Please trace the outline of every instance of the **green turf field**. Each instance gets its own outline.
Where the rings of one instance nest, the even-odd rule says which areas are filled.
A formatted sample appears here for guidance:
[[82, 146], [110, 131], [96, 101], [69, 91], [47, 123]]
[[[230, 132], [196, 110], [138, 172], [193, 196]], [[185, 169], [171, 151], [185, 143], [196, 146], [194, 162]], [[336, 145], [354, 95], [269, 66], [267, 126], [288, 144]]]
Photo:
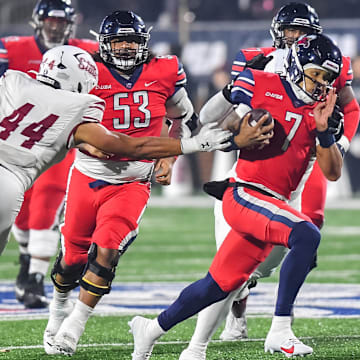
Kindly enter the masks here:
[[[140, 233], [136, 241], [120, 261], [115, 282], [179, 281], [186, 282], [196, 280], [205, 274], [215, 252], [212, 209], [180, 208], [158, 208], [152, 207], [146, 211], [140, 229]], [[320, 283], [360, 283], [359, 259], [360, 255], [360, 210], [328, 210], [326, 216], [327, 220], [319, 252], [319, 267], [309, 275], [307, 282]], [[360, 359], [360, 319], [296, 319], [294, 327], [295, 333], [314, 349], [315, 353], [308, 359]], [[105, 317], [95, 316], [89, 321], [78, 350], [72, 359], [131, 359], [132, 345], [132, 336], [128, 332], [127, 322], [132, 317]], [[43, 330], [47, 320], [18, 320], [16, 321], [0, 321], [0, 348], [11, 350], [7, 352], [0, 352], [0, 359], [49, 359], [41, 347]], [[222, 343], [217, 341], [220, 329], [214, 337], [215, 341], [209, 345], [207, 360], [224, 359], [285, 359], [283, 355], [271, 355], [263, 353], [263, 342], [270, 324], [270, 318], [252, 318], [248, 319], [250, 340], [241, 342], [226, 342]], [[154, 349], [152, 359], [176, 360], [190, 338], [195, 325], [195, 319], [190, 319], [171, 330]], [[14, 280], [17, 272], [17, 245], [11, 241], [0, 260], [0, 279]], [[276, 276], [265, 281], [276, 282]], [[63, 357], [55, 355], [55, 359]]]

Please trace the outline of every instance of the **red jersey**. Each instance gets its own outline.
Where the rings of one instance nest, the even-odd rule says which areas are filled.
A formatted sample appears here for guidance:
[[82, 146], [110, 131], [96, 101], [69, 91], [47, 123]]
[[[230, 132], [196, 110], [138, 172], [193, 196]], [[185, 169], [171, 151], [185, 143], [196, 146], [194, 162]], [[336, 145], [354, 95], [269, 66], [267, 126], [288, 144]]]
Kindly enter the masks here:
[[[253, 48], [243, 49], [238, 52], [233, 62], [231, 75], [234, 80], [238, 75], [246, 66], [246, 62], [250, 60], [260, 53], [264, 54], [266, 56], [273, 54], [277, 51], [282, 52], [280, 56], [284, 57], [287, 52], [281, 49], [279, 50], [273, 47], [267, 48]], [[346, 86], [351, 86], [353, 78], [353, 74], [351, 66], [351, 58], [342, 55], [342, 67], [341, 72], [339, 76], [335, 81], [333, 85], [336, 89], [337, 94]], [[355, 133], [358, 126], [358, 119], [359, 117], [357, 113], [353, 116], [348, 116], [348, 110], [343, 108], [344, 114], [344, 134], [350, 142]]]
[[253, 108], [263, 108], [269, 111], [275, 120], [274, 137], [270, 140], [270, 144], [261, 150], [241, 150], [236, 169], [237, 176], [243, 181], [258, 184], [288, 199], [292, 191], [296, 189], [309, 163], [311, 157], [314, 153], [316, 145], [316, 126], [312, 111], [316, 104], [308, 105], [296, 98], [289, 83], [278, 75], [246, 68], [235, 80], [231, 95], [233, 103], [244, 103]]
[[[0, 70], [0, 76], [9, 68], [9, 69], [22, 71], [27, 73], [30, 70], [38, 71], [43, 55], [47, 50], [46, 48], [41, 45], [35, 36], [8, 36], [10, 37], [1, 38], [0, 43], [0, 59], [1, 63]], [[98, 43], [94, 41], [85, 39], [69, 39], [67, 44], [70, 45], [79, 47], [91, 53], [92, 53], [98, 50]], [[29, 75], [35, 78], [35, 74], [29, 72]]]
[[[176, 56], [168, 56], [164, 57], [155, 57], [150, 62], [137, 67], [133, 74], [128, 78], [119, 74], [113, 67], [107, 66], [103, 63], [97, 63], [99, 71], [99, 81], [98, 86], [91, 92], [106, 101], [106, 108], [102, 123], [109, 130], [123, 133], [133, 137], [152, 136], [160, 136], [163, 123], [163, 119], [166, 113], [166, 101], [182, 86], [186, 84], [186, 76], [181, 63]], [[118, 161], [126, 159], [115, 157], [110, 160]]]

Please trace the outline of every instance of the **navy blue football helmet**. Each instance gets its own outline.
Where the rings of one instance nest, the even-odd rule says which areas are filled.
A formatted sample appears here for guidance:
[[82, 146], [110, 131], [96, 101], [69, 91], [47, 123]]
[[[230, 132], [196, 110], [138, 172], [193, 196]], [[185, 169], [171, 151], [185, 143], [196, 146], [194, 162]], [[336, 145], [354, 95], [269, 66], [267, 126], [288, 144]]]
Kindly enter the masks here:
[[[71, 4], [71, 0], [39, 0], [35, 6], [33, 11], [31, 24], [35, 29], [36, 35], [40, 37], [46, 47], [49, 48], [65, 44], [74, 31], [75, 16], [75, 10]], [[48, 22], [46, 20], [48, 19], [52, 19]]]
[[286, 48], [286, 39], [284, 35], [284, 28], [289, 27], [301, 28], [308, 34], [318, 34], [322, 33], [322, 28], [320, 24], [318, 15], [313, 7], [305, 3], [293, 2], [283, 6], [278, 12], [273, 19], [270, 29], [270, 33], [273, 39], [274, 43], [274, 47], [279, 48]]
[[[340, 74], [342, 66], [342, 55], [340, 50], [330, 38], [322, 34], [312, 34], [300, 37], [297, 42], [293, 44], [289, 51], [288, 57], [285, 61], [285, 66], [287, 74], [287, 79], [298, 86], [302, 90], [312, 99], [315, 101], [325, 100], [325, 97], [328, 91], [335, 80]], [[314, 89], [311, 93], [306, 90], [305, 85], [305, 78], [308, 77], [304, 72], [307, 68], [313, 68], [315, 67], [327, 71], [328, 75], [326, 85], [311, 79], [316, 85]], [[302, 82], [303, 86], [298, 85]]]
[[[114, 66], [122, 71], [131, 71], [138, 65], [142, 64], [147, 60], [149, 52], [148, 47], [148, 42], [150, 38], [150, 32], [151, 28], [148, 30], [145, 29], [145, 25], [141, 17], [130, 11], [116, 11], [105, 17], [100, 27], [99, 34], [99, 47], [100, 55], [103, 61]], [[138, 44], [137, 49], [130, 48], [130, 46], [121, 47], [120, 49], [114, 49], [111, 45], [112, 42], [126, 42], [130, 44], [134, 42]]]

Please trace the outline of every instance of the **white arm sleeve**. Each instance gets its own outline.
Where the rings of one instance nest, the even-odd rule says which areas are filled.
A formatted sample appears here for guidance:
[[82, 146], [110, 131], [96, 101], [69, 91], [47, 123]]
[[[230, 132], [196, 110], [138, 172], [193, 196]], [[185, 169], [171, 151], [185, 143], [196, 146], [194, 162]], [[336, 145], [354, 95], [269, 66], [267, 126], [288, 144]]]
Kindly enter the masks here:
[[174, 138], [187, 137], [191, 137], [191, 132], [190, 128], [186, 124], [191, 118], [194, 113], [194, 109], [192, 103], [189, 98], [185, 88], [181, 88], [170, 98], [166, 101], [166, 117], [171, 123], [169, 130], [169, 136]]
[[199, 120], [202, 125], [212, 122], [218, 122], [219, 125], [233, 110], [233, 106], [224, 96], [222, 91], [219, 91], [206, 102], [200, 111], [199, 116]]

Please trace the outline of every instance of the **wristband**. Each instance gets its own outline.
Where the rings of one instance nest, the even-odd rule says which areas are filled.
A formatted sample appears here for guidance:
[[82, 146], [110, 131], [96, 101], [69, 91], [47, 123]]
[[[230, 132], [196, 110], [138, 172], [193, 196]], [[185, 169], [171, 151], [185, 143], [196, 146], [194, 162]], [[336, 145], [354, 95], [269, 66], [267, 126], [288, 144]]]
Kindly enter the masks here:
[[188, 154], [196, 152], [200, 150], [199, 147], [199, 146], [194, 136], [190, 138], [184, 138], [180, 139], [182, 153], [184, 154]]
[[331, 146], [335, 143], [335, 138], [333, 134], [329, 131], [329, 129], [324, 130], [326, 131], [320, 131], [316, 130], [317, 137], [319, 141], [321, 147], [325, 148], [329, 148]]

